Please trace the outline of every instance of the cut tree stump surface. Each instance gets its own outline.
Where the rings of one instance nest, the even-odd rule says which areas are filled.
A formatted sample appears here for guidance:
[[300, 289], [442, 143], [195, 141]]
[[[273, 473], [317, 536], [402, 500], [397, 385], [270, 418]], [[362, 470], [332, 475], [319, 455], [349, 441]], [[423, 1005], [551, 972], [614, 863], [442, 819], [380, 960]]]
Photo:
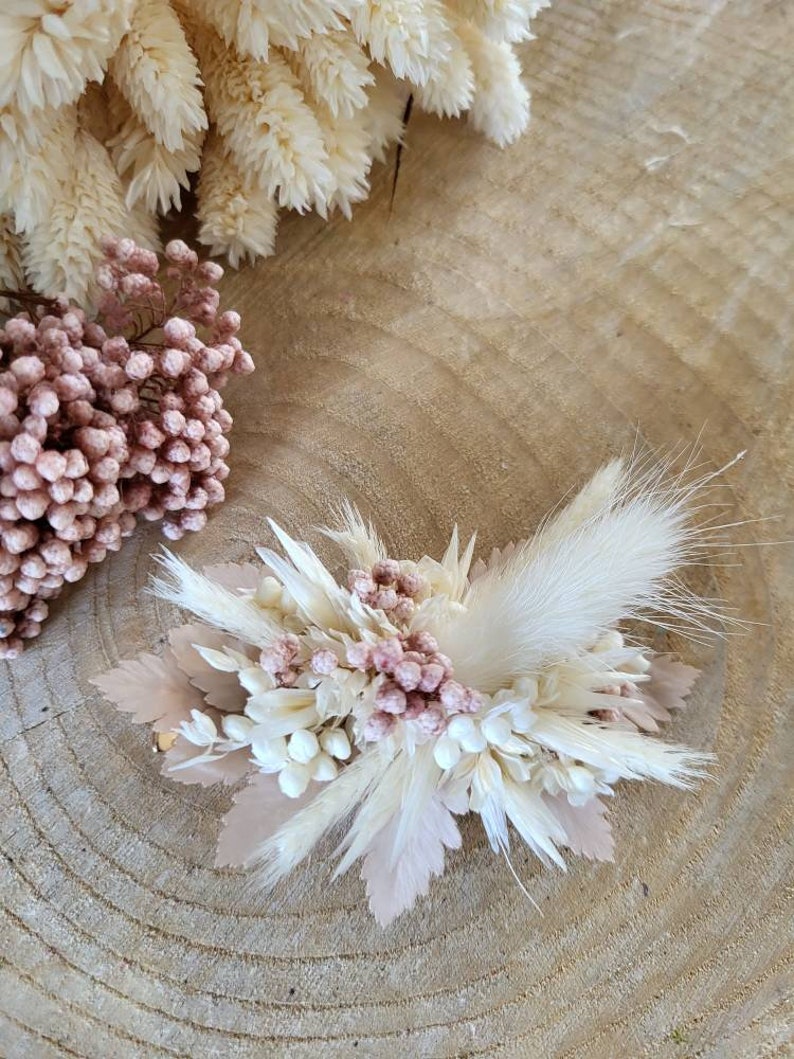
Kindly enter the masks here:
[[[455, 122], [441, 123], [413, 112], [392, 215], [389, 171], [381, 168], [353, 221], [290, 217], [282, 221], [276, 257], [223, 279], [224, 301], [239, 310], [258, 371], [226, 392], [234, 420], [228, 502], [178, 552], [194, 563], [247, 559], [268, 538], [267, 515], [337, 559], [313, 530], [346, 495], [383, 528], [393, 554], [439, 553], [455, 520], [467, 532], [478, 528], [481, 551], [525, 535], [565, 492], [641, 435], [661, 451], [703, 435], [704, 461], [716, 467], [746, 448], [746, 459], [726, 475], [729, 520], [779, 518], [737, 528], [736, 542], [792, 539], [794, 261], [794, 5], [786, 0], [554, 0], [525, 53], [534, 111], [532, 130], [518, 145], [501, 152]], [[667, 644], [704, 671], [686, 712], [676, 715], [668, 737], [717, 754], [713, 777], [693, 793], [624, 783], [610, 808], [618, 845], [615, 866], [573, 861], [567, 873], [545, 871], [518, 845], [512, 863], [544, 913], [535, 912], [474, 821], [429, 897], [384, 932], [373, 923], [355, 872], [329, 885], [329, 846], [268, 897], [246, 875], [210, 866], [228, 790], [187, 788], [162, 779], [147, 729], [132, 725], [91, 690], [91, 677], [142, 650], [158, 650], [177, 613], [145, 593], [159, 532], [145, 524], [124, 548], [61, 598], [40, 639], [2, 673], [2, 934], [0, 1054], [18, 1059], [76, 1056], [93, 1059], [503, 1056], [547, 1059], [755, 1059], [792, 1054], [791, 807], [794, 550], [787, 546], [738, 549], [740, 565], [703, 570], [699, 586], [759, 625], [718, 645]]]

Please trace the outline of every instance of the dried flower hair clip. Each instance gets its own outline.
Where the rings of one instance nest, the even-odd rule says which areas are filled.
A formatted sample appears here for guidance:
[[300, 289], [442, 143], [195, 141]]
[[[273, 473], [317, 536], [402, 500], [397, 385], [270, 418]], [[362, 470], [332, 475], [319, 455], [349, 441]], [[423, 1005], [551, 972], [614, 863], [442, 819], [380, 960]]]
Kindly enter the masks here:
[[270, 523], [284, 554], [259, 548], [264, 565], [220, 566], [200, 574], [167, 552], [155, 592], [192, 612], [201, 623], [174, 628], [164, 657], [144, 654], [95, 680], [104, 694], [138, 722], [152, 722], [156, 732], [170, 733], [163, 771], [172, 779], [203, 784], [249, 780], [237, 793], [220, 838], [216, 865], [259, 865], [264, 887], [283, 879], [335, 826], [346, 824], [336, 876], [361, 859], [372, 912], [382, 925], [410, 907], [444, 868], [445, 850], [461, 846], [455, 815], [478, 813], [493, 850], [509, 856], [510, 824], [541, 861], [565, 867], [561, 847], [595, 860], [612, 860], [613, 843], [602, 799], [620, 779], [652, 779], [683, 788], [702, 775], [710, 756], [653, 737], [672, 709], [682, 706], [698, 671], [623, 636], [617, 623], [639, 617], [659, 627], [704, 631], [725, 618], [720, 605], [694, 597], [676, 576], [677, 568], [696, 561], [718, 540], [718, 527], [694, 524], [691, 501], [716, 478], [613, 462], [602, 468], [566, 508], [547, 519], [535, 536], [472, 565], [474, 539], [461, 552], [456, 529], [442, 561], [389, 559], [377, 533], [347, 504], [337, 527], [323, 532], [342, 548], [351, 566], [346, 584], [338, 584], [311, 548]]

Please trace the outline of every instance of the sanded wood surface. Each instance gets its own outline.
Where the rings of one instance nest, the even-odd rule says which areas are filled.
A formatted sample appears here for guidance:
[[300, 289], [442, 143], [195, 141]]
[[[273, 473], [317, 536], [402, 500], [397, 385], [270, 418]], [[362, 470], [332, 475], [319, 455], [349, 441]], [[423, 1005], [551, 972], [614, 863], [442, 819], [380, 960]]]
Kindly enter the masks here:
[[[737, 519], [783, 518], [737, 529], [737, 541], [792, 539], [794, 144], [794, 5], [788, 0], [555, 0], [526, 55], [534, 97], [534, 128], [518, 146], [501, 153], [461, 127], [413, 115], [392, 217], [388, 171], [376, 174], [373, 198], [348, 222], [293, 217], [282, 224], [277, 258], [224, 279], [225, 299], [241, 311], [258, 372], [226, 391], [235, 420], [228, 504], [178, 550], [195, 563], [250, 557], [269, 515], [308, 539], [342, 494], [378, 521], [397, 555], [441, 548], [453, 521], [480, 532], [483, 549], [521, 535], [569, 488], [641, 433], [660, 449], [692, 439], [705, 423], [705, 460], [716, 465], [746, 447], [747, 460], [729, 473], [726, 496]], [[143, 649], [156, 649], [176, 613], [144, 593], [158, 532], [143, 526], [133, 541], [60, 600], [42, 638], [17, 662], [2, 667], [2, 938], [0, 1054], [20, 1059], [78, 1056], [92, 1059], [502, 1056], [565, 1059], [751, 1059], [792, 1054], [791, 803], [794, 553], [791, 548], [739, 549], [741, 566], [707, 571], [701, 585], [759, 625], [723, 646], [672, 645], [705, 673], [671, 736], [719, 755], [713, 778], [693, 794], [624, 784], [613, 805], [618, 863], [551, 873], [517, 850], [514, 865], [544, 913], [534, 911], [474, 824], [430, 897], [384, 933], [371, 920], [354, 874], [331, 886], [324, 853], [265, 898], [242, 873], [212, 870], [214, 843], [230, 792], [185, 788], [161, 779], [147, 733], [104, 704], [88, 683], [92, 676]]]

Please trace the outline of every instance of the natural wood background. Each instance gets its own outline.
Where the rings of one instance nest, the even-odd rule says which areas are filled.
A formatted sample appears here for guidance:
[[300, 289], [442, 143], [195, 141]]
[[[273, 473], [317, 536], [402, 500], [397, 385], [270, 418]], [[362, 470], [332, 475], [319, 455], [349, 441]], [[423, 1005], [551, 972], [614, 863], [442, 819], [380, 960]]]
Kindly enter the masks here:
[[[293, 217], [282, 224], [276, 258], [225, 280], [224, 297], [241, 311], [259, 372], [227, 395], [236, 418], [229, 502], [181, 552], [197, 563], [250, 556], [268, 514], [302, 535], [326, 517], [333, 499], [346, 494], [379, 522], [400, 554], [441, 548], [453, 520], [480, 531], [484, 549], [524, 533], [562, 493], [642, 432], [655, 447], [691, 440], [705, 422], [705, 457], [716, 464], [747, 447], [749, 456], [727, 478], [737, 519], [783, 515], [778, 522], [737, 529], [737, 541], [793, 539], [792, 464], [794, 4], [789, 0], [554, 0], [525, 55], [535, 100], [532, 132], [503, 153], [456, 125], [413, 116], [393, 215], [388, 214], [389, 174], [383, 171], [353, 223]], [[40, 641], [2, 673], [2, 942], [0, 1051], [16, 1059], [305, 1056], [745, 1059], [793, 1054], [790, 874], [794, 561], [791, 547], [741, 549], [742, 567], [714, 570], [705, 583], [760, 626], [722, 648], [678, 647], [706, 673], [672, 736], [719, 755], [714, 779], [694, 794], [626, 785], [614, 802], [617, 865], [573, 864], [567, 875], [545, 873], [519, 852], [516, 866], [545, 912], [538, 917], [474, 826], [430, 898], [384, 933], [369, 919], [355, 875], [329, 887], [322, 855], [267, 900], [238, 874], [209, 866], [228, 792], [191, 790], [162, 780], [146, 734], [97, 699], [88, 679], [121, 658], [158, 645], [174, 614], [144, 593], [158, 534], [143, 527], [132, 543], [63, 598]]]

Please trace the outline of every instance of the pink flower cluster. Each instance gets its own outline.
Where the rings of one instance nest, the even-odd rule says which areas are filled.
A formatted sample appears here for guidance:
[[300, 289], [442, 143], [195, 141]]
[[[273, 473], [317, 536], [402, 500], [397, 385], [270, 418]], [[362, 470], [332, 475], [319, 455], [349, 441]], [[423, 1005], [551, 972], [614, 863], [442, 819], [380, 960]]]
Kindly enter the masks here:
[[452, 663], [447, 656], [439, 652], [436, 640], [426, 630], [407, 635], [400, 634], [371, 644], [362, 641], [351, 645], [347, 651], [347, 663], [354, 668], [369, 673], [373, 680], [383, 676], [375, 696], [376, 709], [366, 723], [364, 738], [372, 742], [387, 735], [394, 729], [398, 719], [415, 720], [421, 729], [429, 735], [437, 735], [444, 731], [449, 715], [476, 712], [481, 703], [478, 693], [454, 680]]
[[412, 573], [401, 574], [399, 564], [396, 560], [386, 559], [376, 562], [371, 571], [355, 569], [348, 572], [348, 588], [363, 601], [386, 612], [390, 618], [399, 621], [406, 621], [410, 619], [415, 609], [415, 597], [420, 594], [425, 587], [425, 581], [420, 575]]
[[138, 513], [146, 520], [163, 520], [163, 533], [172, 540], [206, 525], [205, 509], [223, 500], [232, 421], [219, 393], [231, 373], [250, 373], [254, 363], [236, 336], [241, 321], [235, 312], [219, 312], [218, 282], [223, 270], [212, 262], [202, 262], [181, 240], [167, 244], [164, 276], [157, 255], [126, 239], [108, 239], [103, 245], [105, 256], [96, 273], [102, 293], [95, 319], [62, 298], [48, 300], [21, 294], [14, 297], [31, 308], [8, 320], [0, 333], [0, 657], [16, 657], [24, 639], [38, 635], [50, 600], [69, 582], [80, 580], [90, 563], [99, 562], [133, 532]]

